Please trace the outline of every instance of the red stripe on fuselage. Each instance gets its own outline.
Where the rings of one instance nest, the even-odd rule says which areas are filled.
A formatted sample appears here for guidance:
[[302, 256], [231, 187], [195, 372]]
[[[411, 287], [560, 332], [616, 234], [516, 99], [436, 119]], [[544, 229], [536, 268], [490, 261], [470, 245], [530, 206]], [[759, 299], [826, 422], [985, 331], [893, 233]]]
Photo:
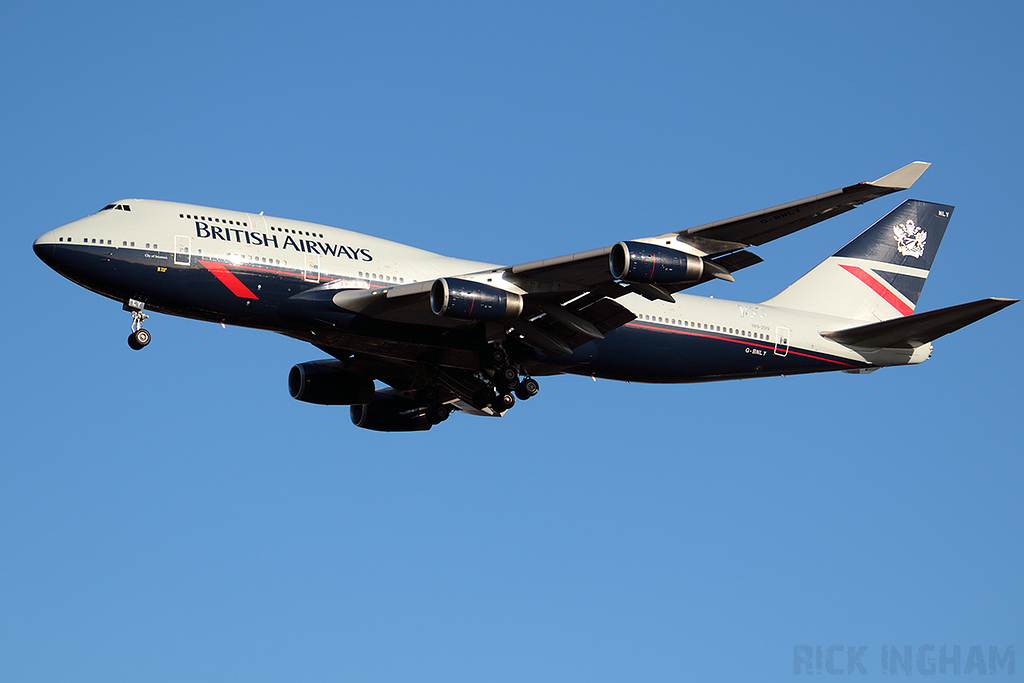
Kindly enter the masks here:
[[909, 306], [900, 299], [883, 284], [874, 278], [867, 272], [863, 269], [855, 266], [840, 264], [843, 269], [850, 273], [873, 290], [877, 294], [896, 309], [902, 315], [907, 316], [913, 313], [913, 308]]
[[[633, 327], [652, 331], [683, 335], [733, 343], [775, 352], [776, 345], [771, 344], [757, 343], [745, 338], [736, 338], [686, 330], [661, 327], [635, 322], [625, 324], [625, 327]], [[786, 355], [795, 355], [811, 359], [849, 367], [856, 367], [855, 364], [836, 360], [821, 356], [800, 352], [790, 345]]]
[[238, 298], [259, 299], [256, 295], [243, 283], [222, 264], [208, 261], [200, 260], [199, 263], [206, 268]]

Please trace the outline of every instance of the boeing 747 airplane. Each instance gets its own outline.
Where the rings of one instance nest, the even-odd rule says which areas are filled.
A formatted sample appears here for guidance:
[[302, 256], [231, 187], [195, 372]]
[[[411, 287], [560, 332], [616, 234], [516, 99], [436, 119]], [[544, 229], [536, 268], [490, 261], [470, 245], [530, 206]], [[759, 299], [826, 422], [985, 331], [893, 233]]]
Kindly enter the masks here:
[[152, 338], [142, 325], [149, 311], [272, 331], [314, 344], [329, 358], [294, 365], [287, 376], [291, 397], [315, 404], [348, 405], [355, 425], [381, 431], [426, 431], [456, 411], [497, 417], [540, 390], [536, 377], [566, 373], [634, 382], [683, 383], [830, 371], [869, 372], [881, 367], [921, 363], [930, 356], [932, 341], [1016, 302], [996, 297], [922, 313], [914, 310], [954, 207], [908, 199], [777, 296], [757, 304], [694, 296], [684, 291], [715, 278], [733, 281], [734, 273], [763, 260], [748, 250], [912, 185], [930, 164], [916, 161], [873, 182], [861, 183], [738, 217], [573, 254], [509, 266], [456, 259], [355, 232], [288, 219], [163, 201], [128, 199], [109, 204], [96, 213], [45, 233], [34, 242], [35, 253], [50, 267], [77, 284], [123, 304], [132, 317], [131, 349], [143, 349]]

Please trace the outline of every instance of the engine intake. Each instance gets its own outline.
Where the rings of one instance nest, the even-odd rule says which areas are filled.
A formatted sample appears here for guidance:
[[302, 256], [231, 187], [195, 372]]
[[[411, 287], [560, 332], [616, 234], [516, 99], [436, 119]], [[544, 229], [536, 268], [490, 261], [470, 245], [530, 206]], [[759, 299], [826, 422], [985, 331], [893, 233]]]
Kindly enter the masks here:
[[622, 281], [641, 284], [676, 284], [696, 282], [703, 278], [705, 262], [702, 258], [670, 248], [638, 242], [624, 241], [613, 246], [609, 256], [609, 268], [613, 277]]
[[523, 309], [523, 301], [520, 295], [492, 286], [454, 278], [441, 278], [433, 283], [430, 293], [430, 303], [432, 311], [440, 316], [466, 320], [493, 321], [511, 320], [519, 316]]
[[338, 361], [320, 361], [298, 364], [292, 367], [288, 377], [288, 387], [290, 395], [297, 400], [322, 405], [348, 405], [366, 403], [372, 400], [375, 392], [375, 386], [372, 380], [348, 372], [343, 369], [343, 364]]
[[427, 431], [434, 425], [422, 406], [411, 400], [401, 397], [378, 393], [371, 401], [363, 405], [352, 405], [350, 409], [351, 420], [355, 426], [375, 431], [394, 432]]

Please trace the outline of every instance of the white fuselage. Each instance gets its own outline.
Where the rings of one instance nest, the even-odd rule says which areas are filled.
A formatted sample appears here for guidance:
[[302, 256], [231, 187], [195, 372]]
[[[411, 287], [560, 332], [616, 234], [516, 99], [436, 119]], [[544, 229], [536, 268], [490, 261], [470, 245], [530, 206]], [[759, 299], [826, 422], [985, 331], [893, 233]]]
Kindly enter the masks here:
[[[176, 270], [217, 263], [235, 272], [293, 281], [287, 292], [334, 282], [351, 289], [384, 288], [454, 276], [469, 277], [514, 291], [516, 285], [502, 280], [498, 265], [453, 258], [356, 232], [294, 220], [164, 201], [125, 200], [97, 213], [46, 233], [35, 244], [106, 250], [112, 263], [130, 255], [162, 276], [172, 276]], [[922, 362], [930, 353], [930, 344], [911, 349], [858, 350], [821, 337], [820, 332], [850, 327], [853, 321], [767, 305], [676, 294], [671, 304], [628, 294], [618, 301], [638, 317], [608, 336], [643, 340], [637, 348], [664, 347], [665, 354], [634, 353], [630, 359], [612, 359], [608, 352], [617, 345], [598, 340], [580, 348], [569, 361], [558, 363], [563, 371], [648, 381], [697, 381], [730, 377], [850, 369]], [[207, 297], [205, 290], [181, 284], [173, 305], [163, 305], [157, 296], [153, 308], [188, 317], [218, 319], [216, 307], [190, 297]], [[715, 370], [702, 373], [699, 359], [665, 361], [683, 341], [728, 341], [716, 347]], [[108, 285], [103, 274], [82, 275], [71, 269], [65, 275], [96, 291], [121, 301], [132, 294], [113, 274]], [[277, 329], [274, 324], [262, 324], [254, 309], [251, 323], [234, 310], [224, 312], [228, 322]], [[638, 372], [626, 371], [628, 366], [639, 366]], [[260, 293], [265, 285], [256, 277]]]

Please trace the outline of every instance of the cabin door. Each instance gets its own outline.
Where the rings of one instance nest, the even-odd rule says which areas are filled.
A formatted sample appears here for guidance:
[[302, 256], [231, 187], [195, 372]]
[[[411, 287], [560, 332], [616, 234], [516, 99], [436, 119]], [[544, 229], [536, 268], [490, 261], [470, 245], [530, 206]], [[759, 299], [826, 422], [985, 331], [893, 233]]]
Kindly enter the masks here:
[[775, 349], [774, 350], [775, 355], [784, 357], [788, 354], [790, 338], [790, 328], [783, 326], [777, 326], [776, 331]]
[[175, 238], [174, 265], [182, 265], [186, 266], [190, 265], [190, 245], [191, 237], [178, 235]]
[[304, 279], [309, 282], [319, 282], [320, 258], [318, 254], [311, 254], [307, 253], [305, 256]]

